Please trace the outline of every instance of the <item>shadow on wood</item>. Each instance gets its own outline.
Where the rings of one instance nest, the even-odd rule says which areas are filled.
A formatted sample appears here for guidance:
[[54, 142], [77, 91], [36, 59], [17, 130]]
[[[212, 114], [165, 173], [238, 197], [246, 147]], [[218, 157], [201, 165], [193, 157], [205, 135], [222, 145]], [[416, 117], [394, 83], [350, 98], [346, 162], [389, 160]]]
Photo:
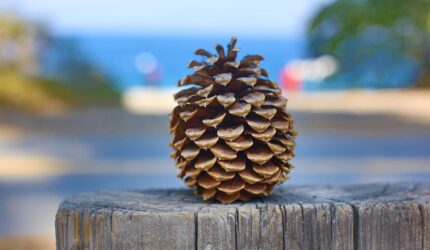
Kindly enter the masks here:
[[287, 186], [278, 188], [272, 196], [250, 202], [225, 205], [212, 202], [203, 202], [189, 190], [182, 190], [110, 191], [80, 194], [63, 202], [58, 210], [56, 222], [57, 249], [254, 249], [430, 249], [430, 185], [416, 184], [374, 184], [335, 187], [325, 186]]

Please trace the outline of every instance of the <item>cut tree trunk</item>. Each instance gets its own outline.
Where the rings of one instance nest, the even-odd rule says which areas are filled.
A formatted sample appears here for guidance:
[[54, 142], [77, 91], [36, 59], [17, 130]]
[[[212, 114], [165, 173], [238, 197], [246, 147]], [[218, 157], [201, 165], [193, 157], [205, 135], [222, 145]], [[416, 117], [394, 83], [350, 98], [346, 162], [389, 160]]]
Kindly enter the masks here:
[[63, 202], [58, 211], [56, 218], [57, 249], [241, 249], [426, 249], [430, 249], [430, 185], [418, 184], [373, 184], [335, 187], [327, 186], [286, 186], [277, 188], [272, 196], [244, 203], [240, 202], [228, 205], [222, 205], [216, 202], [203, 202], [189, 190], [180, 189], [176, 190], [110, 191], [80, 194]]

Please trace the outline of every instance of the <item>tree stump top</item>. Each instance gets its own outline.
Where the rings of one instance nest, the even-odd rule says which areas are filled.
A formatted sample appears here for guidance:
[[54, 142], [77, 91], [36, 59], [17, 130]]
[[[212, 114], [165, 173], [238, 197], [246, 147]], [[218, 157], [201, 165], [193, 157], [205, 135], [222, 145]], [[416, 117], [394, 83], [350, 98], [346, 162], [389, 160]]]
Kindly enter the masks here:
[[56, 219], [57, 249], [304, 249], [430, 249], [430, 185], [426, 184], [380, 184], [337, 186], [286, 186], [277, 188], [272, 196], [247, 202], [241, 202], [225, 205], [211, 201], [202, 201], [188, 189], [162, 190], [115, 190], [81, 194], [66, 200], [60, 206]]

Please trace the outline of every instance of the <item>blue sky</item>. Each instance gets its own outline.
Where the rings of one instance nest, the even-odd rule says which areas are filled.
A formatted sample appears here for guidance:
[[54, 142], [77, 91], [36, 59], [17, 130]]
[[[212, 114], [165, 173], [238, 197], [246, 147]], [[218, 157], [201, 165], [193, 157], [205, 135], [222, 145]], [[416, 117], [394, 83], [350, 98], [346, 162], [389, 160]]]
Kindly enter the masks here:
[[118, 33], [141, 34], [174, 35], [216, 36], [223, 35], [228, 36], [232, 33], [243, 36], [280, 37], [299, 37], [303, 35], [308, 19], [322, 6], [332, 0], [300, 0], [296, 1], [278, 0], [253, 1], [247, 0], [220, 0], [214, 1], [192, 0], [158, 0], [154, 1], [138, 0], [0, 0], [0, 9], [11, 10], [21, 15], [48, 23], [53, 30], [59, 33]]

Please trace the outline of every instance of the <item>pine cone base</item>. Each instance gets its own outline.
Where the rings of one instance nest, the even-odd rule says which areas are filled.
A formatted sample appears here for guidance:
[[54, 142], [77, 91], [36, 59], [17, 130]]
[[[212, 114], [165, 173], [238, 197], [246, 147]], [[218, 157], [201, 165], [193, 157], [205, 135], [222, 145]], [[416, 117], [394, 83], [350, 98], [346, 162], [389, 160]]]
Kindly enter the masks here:
[[234, 36], [225, 50], [222, 45], [215, 45], [216, 55], [200, 48], [194, 53], [207, 59], [202, 61], [191, 61], [189, 67], [193, 69], [194, 73], [185, 77], [178, 82], [178, 86], [191, 86], [176, 93], [174, 97], [178, 104], [171, 113], [170, 129], [173, 139], [170, 145], [174, 150], [172, 156], [179, 170], [178, 177], [183, 178], [187, 186], [194, 188], [204, 200], [215, 199], [225, 204], [238, 200], [246, 201], [254, 197], [270, 195], [274, 186], [287, 180], [292, 167], [289, 161], [294, 157], [295, 137], [297, 133], [294, 129], [294, 120], [285, 110], [287, 103], [276, 83], [269, 80], [267, 71], [259, 66], [264, 57], [257, 55], [247, 55], [240, 61], [235, 61], [239, 50], [235, 45], [237, 40]]

